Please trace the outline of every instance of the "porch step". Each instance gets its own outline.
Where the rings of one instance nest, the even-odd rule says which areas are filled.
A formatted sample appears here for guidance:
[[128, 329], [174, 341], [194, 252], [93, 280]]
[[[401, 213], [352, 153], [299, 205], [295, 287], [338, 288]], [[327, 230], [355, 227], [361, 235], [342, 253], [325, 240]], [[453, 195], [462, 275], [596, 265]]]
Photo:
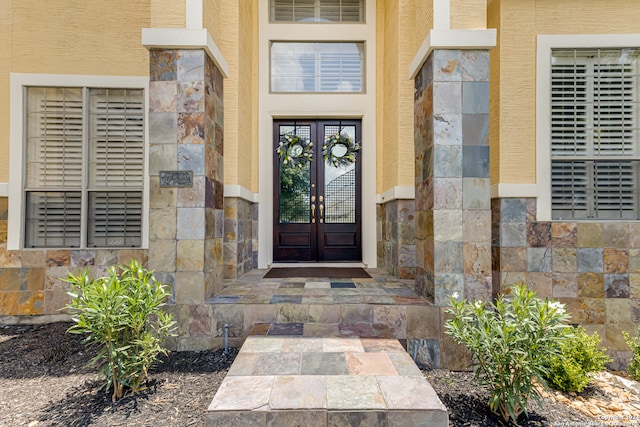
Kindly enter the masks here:
[[257, 327], [256, 332], [266, 329], [268, 335], [253, 335], [248, 337], [208, 409], [207, 426], [289, 426], [293, 425], [313, 427], [366, 425], [371, 426], [448, 426], [448, 417], [446, 409], [430, 385], [397, 339], [380, 337], [336, 336], [308, 337], [297, 335], [272, 335], [290, 328], [299, 331], [301, 326], [288, 327], [284, 323]]
[[[340, 335], [350, 337], [349, 324], [383, 325], [397, 339], [439, 339], [440, 310], [417, 294], [409, 285], [408, 281], [402, 281], [387, 275], [377, 274], [368, 279], [349, 278], [341, 279], [314, 278], [262, 279], [265, 271], [249, 273], [228, 284], [221, 293], [206, 302], [211, 308], [212, 317], [219, 333], [227, 323], [231, 338], [242, 338], [248, 335], [256, 323], [304, 324], [306, 329], [322, 331], [324, 327], [342, 326]], [[362, 336], [359, 331], [355, 335]]]

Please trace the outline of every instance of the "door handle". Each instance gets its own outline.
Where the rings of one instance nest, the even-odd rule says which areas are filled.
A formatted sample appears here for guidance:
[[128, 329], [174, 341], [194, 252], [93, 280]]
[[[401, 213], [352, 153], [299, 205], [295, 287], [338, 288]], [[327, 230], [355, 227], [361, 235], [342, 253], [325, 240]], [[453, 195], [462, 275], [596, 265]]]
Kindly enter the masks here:
[[315, 212], [316, 206], [314, 202], [313, 204], [311, 204], [312, 223], [315, 223]]
[[[324, 206], [322, 203], [319, 205], [320, 213], [320, 223], [323, 223], [323, 216]], [[321, 195], [320, 197], [322, 197]]]

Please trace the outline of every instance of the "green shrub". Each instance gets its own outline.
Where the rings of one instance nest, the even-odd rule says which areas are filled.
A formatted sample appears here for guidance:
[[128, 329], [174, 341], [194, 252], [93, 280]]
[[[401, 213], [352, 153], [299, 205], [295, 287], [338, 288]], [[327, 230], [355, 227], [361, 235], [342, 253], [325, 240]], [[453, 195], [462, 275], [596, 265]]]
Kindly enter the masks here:
[[640, 325], [638, 328], [638, 336], [632, 338], [627, 332], [623, 332], [624, 338], [626, 342], [629, 346], [633, 352], [633, 356], [631, 360], [627, 369], [627, 372], [631, 378], [637, 381], [640, 381]]
[[570, 337], [561, 344], [561, 355], [548, 358], [548, 374], [546, 378], [549, 384], [553, 387], [563, 391], [569, 391], [582, 392], [591, 379], [591, 374], [603, 370], [606, 364], [612, 360], [605, 353], [606, 349], [600, 349], [601, 337], [596, 333], [590, 336], [586, 332], [582, 327], [578, 326]]
[[173, 335], [174, 322], [172, 316], [160, 310], [169, 295], [168, 289], [154, 279], [153, 272], [146, 270], [134, 259], [128, 265], [109, 268], [109, 275], [94, 279], [90, 278], [87, 269], [77, 275], [70, 274], [66, 280], [71, 286], [69, 293], [71, 300], [67, 307], [72, 313], [75, 324], [68, 329], [69, 333], [88, 334], [83, 343], [98, 348], [97, 355], [91, 360], [90, 365], [97, 365], [106, 378], [105, 390], [113, 386], [112, 402], [128, 394], [134, 394], [143, 388], [142, 383], [146, 378], [148, 371], [157, 360], [159, 354], [168, 354], [160, 343], [168, 336]]
[[454, 341], [467, 347], [472, 355], [472, 366], [475, 371], [475, 379], [482, 385], [487, 385], [490, 393], [489, 408], [507, 421], [511, 419], [514, 423], [522, 412], [527, 415], [527, 403], [530, 396], [541, 406], [540, 396], [535, 386], [536, 381], [543, 383], [546, 372], [545, 361], [549, 355], [560, 355], [560, 345], [567, 336], [565, 322], [569, 317], [562, 304], [537, 298], [536, 293], [527, 289], [524, 284], [517, 284], [510, 288], [510, 297], [500, 296], [494, 303], [458, 301], [456, 293], [450, 299], [450, 306], [446, 311], [454, 317], [446, 321], [446, 333], [452, 337]]

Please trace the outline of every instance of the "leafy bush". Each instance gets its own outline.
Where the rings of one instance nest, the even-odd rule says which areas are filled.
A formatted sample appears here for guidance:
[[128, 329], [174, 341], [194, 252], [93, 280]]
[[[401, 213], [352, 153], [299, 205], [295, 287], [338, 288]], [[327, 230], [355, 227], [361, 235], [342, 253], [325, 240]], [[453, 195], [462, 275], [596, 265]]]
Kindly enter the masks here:
[[522, 412], [527, 415], [527, 403], [530, 396], [541, 406], [540, 396], [535, 386], [536, 381], [543, 383], [546, 372], [545, 362], [550, 355], [559, 355], [561, 343], [568, 335], [566, 331], [569, 327], [564, 323], [569, 317], [561, 303], [539, 299], [534, 291], [528, 290], [524, 284], [516, 284], [510, 288], [510, 297], [500, 296], [494, 303], [458, 301], [456, 293], [450, 297], [450, 306], [446, 311], [454, 317], [446, 321], [446, 333], [452, 337], [454, 341], [467, 347], [472, 355], [472, 366], [475, 371], [475, 379], [479, 384], [488, 386], [490, 394], [489, 408], [507, 421], [511, 419], [514, 423]]
[[633, 352], [633, 356], [628, 366], [627, 371], [630, 377], [636, 381], [640, 381], [640, 325], [638, 328], [638, 336], [632, 338], [627, 332], [623, 332], [624, 338], [626, 342], [629, 346]]
[[159, 354], [168, 354], [160, 343], [168, 336], [173, 335], [174, 322], [172, 316], [160, 310], [169, 295], [168, 289], [154, 279], [153, 272], [144, 269], [136, 260], [131, 260], [128, 266], [110, 267], [108, 276], [93, 279], [89, 277], [88, 270], [76, 275], [70, 273], [66, 280], [71, 286], [69, 293], [71, 301], [67, 306], [73, 314], [73, 320], [76, 324], [69, 328], [68, 333], [88, 334], [83, 342], [89, 346], [98, 347], [98, 352], [89, 364], [99, 366], [100, 372], [106, 376], [105, 390], [113, 386], [112, 402], [128, 394], [134, 394], [144, 388], [142, 384], [146, 378], [148, 371], [157, 360]]
[[547, 363], [549, 372], [546, 377], [549, 384], [553, 387], [563, 391], [568, 391], [581, 392], [589, 382], [591, 374], [605, 369], [605, 364], [611, 361], [607, 354], [605, 353], [606, 349], [600, 349], [601, 337], [596, 333], [590, 336], [586, 332], [581, 326], [578, 326], [570, 337], [561, 344], [561, 354], [550, 358]]

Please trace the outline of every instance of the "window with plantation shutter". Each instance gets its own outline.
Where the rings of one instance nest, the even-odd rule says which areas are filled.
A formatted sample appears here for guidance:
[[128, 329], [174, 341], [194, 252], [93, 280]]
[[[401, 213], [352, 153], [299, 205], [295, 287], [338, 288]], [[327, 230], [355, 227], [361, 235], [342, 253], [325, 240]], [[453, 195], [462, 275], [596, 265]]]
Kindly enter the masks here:
[[139, 89], [53, 88], [29, 87], [26, 91], [26, 143], [25, 198], [26, 202], [25, 247], [135, 247], [141, 245], [142, 199], [144, 164], [144, 92]]
[[270, 16], [271, 22], [331, 22], [362, 23], [364, 20], [364, 0], [270, 0]]
[[273, 42], [271, 48], [271, 92], [363, 92], [364, 65], [364, 43], [333, 43]]
[[638, 201], [640, 154], [639, 150], [638, 119], [639, 110], [638, 61], [640, 49], [553, 49], [552, 54], [551, 79], [551, 125], [552, 219], [582, 219], [627, 220], [639, 218]]

